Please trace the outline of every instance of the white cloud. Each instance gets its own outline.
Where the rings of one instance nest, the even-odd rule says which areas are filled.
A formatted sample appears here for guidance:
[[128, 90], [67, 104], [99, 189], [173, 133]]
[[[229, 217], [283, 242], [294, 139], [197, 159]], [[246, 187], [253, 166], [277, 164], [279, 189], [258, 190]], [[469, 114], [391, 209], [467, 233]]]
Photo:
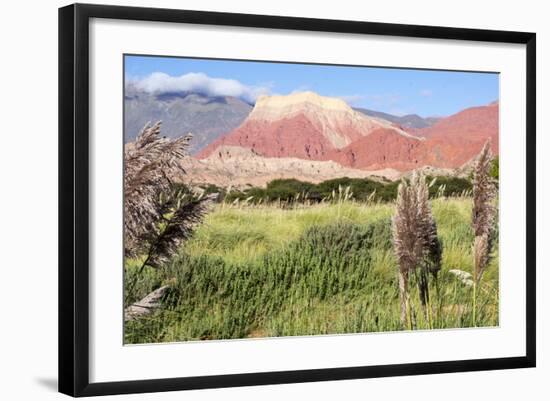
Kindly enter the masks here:
[[432, 90], [428, 89], [424, 89], [422, 90], [421, 90], [419, 94], [424, 97], [429, 97], [433, 95], [433, 94]]
[[311, 88], [307, 85], [301, 85], [299, 86], [290, 92], [290, 94], [294, 94], [309, 91], [311, 91]]
[[270, 93], [270, 88], [266, 86], [250, 86], [233, 79], [213, 78], [203, 73], [189, 73], [179, 76], [171, 76], [165, 73], [159, 72], [154, 72], [148, 76], [140, 79], [131, 80], [130, 82], [139, 89], [151, 93], [158, 94], [178, 92], [195, 92], [210, 96], [229, 96], [238, 97], [250, 102], [254, 102], [258, 96]]

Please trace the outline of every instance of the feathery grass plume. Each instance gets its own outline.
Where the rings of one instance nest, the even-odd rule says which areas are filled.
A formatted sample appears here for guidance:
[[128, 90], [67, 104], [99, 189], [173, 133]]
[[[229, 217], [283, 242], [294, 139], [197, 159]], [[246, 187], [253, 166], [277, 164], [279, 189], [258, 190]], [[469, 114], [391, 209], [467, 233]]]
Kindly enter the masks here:
[[172, 199], [168, 199], [162, 206], [163, 212], [161, 221], [149, 235], [150, 238], [148, 242], [150, 245], [144, 265], [148, 265], [157, 268], [168, 261], [172, 255], [176, 253], [181, 244], [191, 236], [194, 228], [203, 218], [218, 194], [211, 194], [193, 199], [187, 194], [182, 194], [180, 190]]
[[396, 205], [396, 212], [392, 220], [392, 224], [394, 249], [399, 265], [399, 270], [398, 274], [401, 312], [400, 316], [402, 324], [406, 327], [412, 329], [412, 323], [410, 307], [410, 300], [408, 287], [409, 275], [410, 271], [415, 267], [417, 259], [415, 254], [416, 248], [416, 229], [415, 225], [416, 213], [416, 198], [410, 185], [404, 180], [399, 184]]
[[124, 151], [124, 198], [125, 256], [136, 257], [142, 246], [142, 237], [155, 229], [158, 222], [162, 217], [159, 202], [159, 194], [169, 192], [172, 184], [170, 177], [172, 173], [178, 170], [185, 173], [178, 160], [186, 156], [191, 134], [186, 135], [174, 140], [160, 137], [161, 121], [153, 125], [146, 124], [134, 142], [126, 144]]
[[429, 203], [429, 189], [424, 177], [421, 173], [414, 172], [409, 183], [403, 179], [399, 186], [396, 204], [396, 212], [393, 217], [393, 235], [394, 249], [399, 265], [399, 283], [401, 310], [401, 322], [409, 328], [412, 328], [411, 314], [408, 287], [409, 275], [416, 272], [417, 267], [421, 269], [418, 282], [421, 301], [425, 309], [427, 317], [431, 318], [426, 307], [429, 307], [428, 273], [432, 273], [435, 277], [441, 266], [441, 244], [437, 236], [437, 227]]
[[472, 224], [474, 235], [473, 253], [474, 257], [472, 304], [472, 322], [475, 327], [477, 324], [477, 289], [483, 274], [487, 267], [490, 261], [493, 244], [494, 224], [497, 211], [494, 202], [496, 195], [496, 186], [491, 176], [492, 160], [492, 154], [490, 148], [490, 141], [487, 141], [477, 158], [474, 166], [473, 175], [473, 197]]
[[416, 221], [416, 231], [419, 238], [416, 242], [419, 268], [418, 281], [419, 292], [422, 305], [428, 321], [431, 322], [431, 315], [429, 293], [429, 274], [431, 273], [436, 280], [437, 274], [441, 268], [442, 252], [441, 243], [437, 235], [437, 227], [431, 211], [429, 200], [429, 186], [426, 184], [424, 176], [420, 174], [413, 174], [411, 186], [415, 189], [417, 210]]
[[176, 190], [170, 176], [186, 173], [179, 162], [187, 153], [191, 134], [173, 140], [160, 137], [161, 122], [152, 126], [146, 125], [134, 142], [125, 145], [124, 164], [125, 257], [135, 257], [145, 252], [145, 259], [128, 288], [126, 303], [132, 297], [135, 285], [145, 266], [149, 266], [157, 268], [167, 261], [174, 254], [181, 243], [191, 236], [194, 226], [201, 221], [209, 206], [217, 194], [196, 197], [181, 190]]
[[475, 237], [474, 246], [474, 280], [479, 282], [490, 260], [493, 243], [493, 237], [494, 225], [496, 214], [496, 209], [494, 202], [496, 195], [496, 189], [495, 184], [490, 174], [492, 166], [492, 154], [490, 148], [490, 141], [487, 141], [477, 158], [474, 166], [473, 177], [473, 198], [472, 225]]

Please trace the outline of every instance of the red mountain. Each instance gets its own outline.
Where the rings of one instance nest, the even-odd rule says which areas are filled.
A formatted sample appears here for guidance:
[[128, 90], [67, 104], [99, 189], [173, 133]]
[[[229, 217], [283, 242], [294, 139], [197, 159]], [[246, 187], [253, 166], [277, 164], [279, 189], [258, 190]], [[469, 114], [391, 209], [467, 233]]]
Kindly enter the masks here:
[[405, 137], [414, 142], [418, 142], [418, 139], [386, 121], [369, 117], [352, 109], [341, 99], [323, 97], [311, 92], [305, 92], [284, 96], [260, 97], [251, 113], [241, 126], [212, 143], [199, 154], [199, 159], [213, 155], [220, 146], [238, 146], [250, 149], [256, 154], [267, 157], [293, 157], [314, 160], [326, 160], [331, 158], [337, 150], [344, 148], [377, 130], [382, 129], [385, 135]]
[[494, 154], [498, 154], [499, 148], [499, 105], [497, 101], [486, 106], [472, 107], [440, 120], [430, 127], [417, 130], [416, 134], [426, 138], [426, 153], [424, 163], [438, 167], [459, 167], [470, 160], [478, 153], [487, 140], [491, 140], [491, 147]]
[[426, 153], [425, 150], [425, 141], [408, 136], [396, 134], [394, 129], [390, 128], [381, 128], [375, 130], [368, 135], [357, 140], [342, 149], [333, 151], [328, 155], [327, 159], [333, 160], [345, 166], [371, 170], [379, 170], [387, 168], [391, 168], [402, 171], [411, 170], [423, 166]]
[[435, 138], [450, 142], [457, 145], [466, 141], [468, 142], [472, 141], [474, 142], [485, 141], [490, 138], [494, 152], [498, 152], [499, 136], [499, 106], [498, 102], [494, 102], [489, 105], [469, 108], [448, 117], [441, 119], [433, 125], [429, 127], [416, 130], [416, 135], [428, 138]]
[[430, 127], [416, 130], [413, 135], [387, 121], [367, 116], [352, 109], [340, 99], [322, 97], [310, 91], [286, 96], [260, 97], [247, 119], [235, 130], [211, 143], [199, 154], [199, 158], [217, 158], [228, 157], [229, 149], [245, 148], [260, 156], [272, 158], [295, 158], [322, 161], [331, 160], [347, 167], [368, 170], [378, 170], [388, 168], [405, 171], [424, 166], [451, 168], [459, 167], [476, 155], [487, 139], [491, 139], [494, 152], [498, 152], [498, 103], [467, 109], [449, 117], [443, 118]]
[[290, 156], [304, 159], [323, 160], [327, 153], [331, 151], [334, 147], [328, 138], [323, 135], [321, 131], [317, 129], [312, 121], [302, 114], [296, 115], [273, 121], [248, 119], [238, 128], [229, 134], [220, 138], [209, 145], [198, 157], [206, 157], [221, 146], [238, 146], [251, 149], [255, 153], [268, 157], [285, 157]]

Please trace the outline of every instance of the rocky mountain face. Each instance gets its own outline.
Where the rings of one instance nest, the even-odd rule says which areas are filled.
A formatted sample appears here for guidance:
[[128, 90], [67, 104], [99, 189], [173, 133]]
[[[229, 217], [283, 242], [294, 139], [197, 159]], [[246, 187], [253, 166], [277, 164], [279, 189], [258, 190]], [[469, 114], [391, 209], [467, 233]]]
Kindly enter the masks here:
[[499, 106], [498, 102], [494, 102], [489, 105], [469, 108], [446, 118], [441, 119], [429, 127], [417, 130], [414, 134], [430, 139], [439, 139], [443, 141], [447, 141], [453, 145], [459, 146], [463, 143], [485, 141], [489, 138], [491, 140], [493, 151], [498, 152], [499, 136]]
[[145, 124], [149, 122], [154, 123], [160, 120], [163, 124], [161, 133], [168, 137], [178, 137], [189, 132], [194, 134], [191, 144], [191, 153], [196, 153], [220, 136], [231, 131], [240, 125], [252, 110], [252, 106], [238, 98], [232, 97], [210, 97], [195, 93], [174, 93], [154, 94], [138, 90], [134, 87], [126, 85], [124, 102], [125, 114], [125, 142], [131, 141], [136, 137]]
[[194, 157], [187, 157], [182, 160], [182, 166], [186, 172], [185, 180], [193, 185], [208, 183], [223, 187], [243, 188], [254, 187], [262, 187], [272, 180], [290, 178], [316, 183], [331, 179], [344, 177], [355, 178], [370, 178], [376, 180], [388, 179], [392, 180], [397, 179], [402, 174], [397, 170], [387, 169], [376, 171], [349, 168], [331, 160], [321, 161], [307, 160], [295, 157], [264, 157], [257, 154], [250, 149], [238, 146], [222, 145], [216, 149], [216, 154], [202, 159], [198, 159]]
[[319, 96], [311, 91], [284, 96], [265, 96], [258, 99], [254, 108], [246, 120], [237, 129], [213, 142], [197, 155], [201, 159], [216, 153], [216, 149], [222, 146], [243, 147], [249, 149], [256, 154], [266, 157], [292, 157], [309, 160], [333, 160], [337, 151], [345, 148], [375, 131], [379, 131], [382, 135], [395, 136], [414, 143], [422, 141], [387, 121], [369, 117], [352, 109], [343, 100]]
[[497, 102], [486, 106], [469, 108], [448, 117], [442, 118], [432, 125], [422, 129], [411, 129], [407, 130], [423, 140], [419, 142], [414, 142], [402, 137], [393, 136], [380, 131], [376, 131], [358, 141], [354, 142], [343, 149], [332, 154], [330, 158], [346, 166], [358, 168], [378, 169], [391, 167], [400, 171], [405, 171], [426, 166], [450, 169], [459, 168], [476, 156], [487, 140], [490, 140], [493, 153], [498, 154], [499, 146], [499, 107]]
[[[397, 135], [394, 128], [385, 128], [375, 130], [369, 134], [353, 142], [344, 148], [332, 152], [328, 157], [333, 160], [345, 166], [362, 169], [375, 170], [389, 168], [401, 171], [405, 171], [417, 168], [424, 165], [424, 154], [426, 147], [425, 139], [411, 136]], [[441, 165], [437, 167], [450, 167]]]

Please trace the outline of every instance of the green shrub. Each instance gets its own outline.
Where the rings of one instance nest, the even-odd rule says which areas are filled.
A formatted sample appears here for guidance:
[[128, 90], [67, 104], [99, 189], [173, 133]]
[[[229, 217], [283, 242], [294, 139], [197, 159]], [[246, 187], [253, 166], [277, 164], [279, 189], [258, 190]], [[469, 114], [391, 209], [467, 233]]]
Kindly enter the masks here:
[[315, 184], [304, 182], [294, 179], [276, 179], [268, 183], [265, 192], [267, 199], [271, 201], [277, 200], [279, 199], [285, 201], [291, 201], [296, 198], [300, 194], [306, 194], [310, 192], [315, 188]]
[[[318, 184], [300, 181], [295, 179], [279, 179], [269, 182], [266, 188], [253, 187], [245, 190], [234, 190], [220, 198], [229, 204], [236, 200], [243, 201], [247, 200], [252, 203], [281, 201], [286, 203], [307, 201], [311, 202], [319, 202], [324, 199], [329, 200], [332, 196], [349, 187], [351, 194], [351, 199], [358, 201], [391, 202], [396, 199], [398, 186], [400, 181], [387, 182], [383, 183], [366, 178], [353, 178], [344, 177], [324, 181]], [[471, 191], [472, 187], [470, 179], [456, 177], [438, 176], [430, 189], [430, 197], [443, 196], [460, 196], [466, 191]], [[498, 177], [498, 160], [496, 161], [495, 173]], [[433, 177], [426, 178], [431, 181]], [[220, 188], [220, 193], [224, 192]]]
[[378, 182], [372, 180], [366, 179], [353, 178], [343, 177], [344, 178], [331, 179], [317, 184], [317, 189], [322, 197], [330, 197], [333, 191], [337, 193], [340, 188], [350, 187], [350, 189], [353, 194], [353, 198], [357, 200], [366, 200], [374, 191], [378, 192], [384, 185]]
[[[466, 191], [472, 191], [472, 183], [469, 179], [457, 177], [445, 176], [439, 176], [435, 177], [435, 183], [429, 189], [430, 197], [434, 197], [440, 195], [449, 197], [450, 196], [459, 196]], [[429, 176], [427, 178], [427, 182], [431, 182], [434, 178]]]

